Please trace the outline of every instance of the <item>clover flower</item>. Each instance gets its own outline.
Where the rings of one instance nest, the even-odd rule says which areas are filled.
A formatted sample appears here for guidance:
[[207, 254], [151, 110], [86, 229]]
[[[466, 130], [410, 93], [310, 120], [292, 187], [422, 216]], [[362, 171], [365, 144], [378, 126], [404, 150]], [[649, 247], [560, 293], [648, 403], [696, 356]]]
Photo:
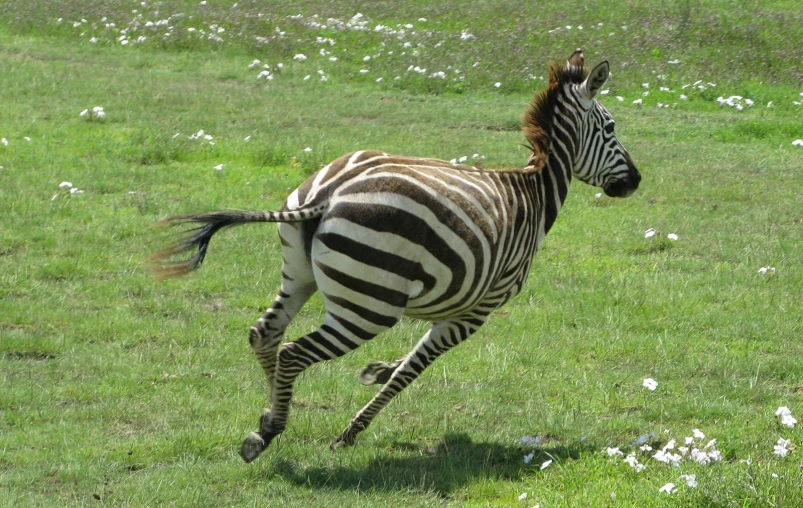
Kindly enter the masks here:
[[697, 487], [696, 475], [692, 474], [682, 474], [684, 475], [680, 475], [679, 479], [684, 480], [686, 483], [688, 487], [695, 488]]
[[675, 484], [670, 482], [666, 484], [659, 489], [659, 492], [670, 494], [671, 494], [677, 491]]
[[608, 447], [605, 451], [606, 452], [608, 456], [612, 457], [618, 455], [624, 455], [620, 450], [618, 447], [612, 448]]
[[782, 405], [775, 413], [775, 415], [780, 418], [780, 423], [785, 426], [789, 428], [794, 428], [798, 421], [792, 416], [791, 412], [788, 407]]
[[656, 235], [656, 231], [654, 228], [650, 228], [645, 231], [644, 236], [646, 238], [650, 238]]
[[803, 139], [796, 139], [798, 140], [794, 140], [792, 143], [793, 146], [799, 146], [803, 147]]
[[624, 458], [624, 462], [631, 466], [632, 469], [637, 473], [641, 472], [646, 466], [638, 462], [638, 461], [634, 454], [630, 453]]
[[773, 275], [777, 272], [775, 268], [770, 266], [765, 266], [767, 267], [761, 267], [758, 271], [759, 274], [764, 275]]
[[775, 454], [781, 457], [786, 457], [790, 451], [791, 440], [786, 440], [782, 438], [779, 438], [776, 445], [774, 445], [774, 454]]
[[540, 443], [542, 439], [538, 436], [523, 436], [520, 441], [522, 446], [531, 445], [536, 445]]
[[657, 381], [651, 378], [647, 378], [643, 380], [642, 386], [649, 389], [651, 391], [655, 391], [658, 385]]
[[8, 142], [7, 138], [2, 138], [1, 140], [0, 138], [0, 144], [1, 142], [4, 146], [8, 146], [9, 142]]
[[676, 241], [678, 240], [678, 235], [673, 233], [670, 233], [666, 235], [669, 240]]
[[222, 171], [223, 169], [223, 164], [220, 164], [216, 166], [215, 165], [213, 169], [217, 170], [218, 171]]

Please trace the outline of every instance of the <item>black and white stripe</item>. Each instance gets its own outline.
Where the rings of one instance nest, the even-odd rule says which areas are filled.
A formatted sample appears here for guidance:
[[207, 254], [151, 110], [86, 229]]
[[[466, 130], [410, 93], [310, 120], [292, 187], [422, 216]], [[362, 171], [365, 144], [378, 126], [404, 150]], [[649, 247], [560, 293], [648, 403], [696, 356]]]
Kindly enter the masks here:
[[[384, 384], [374, 398], [358, 413], [332, 446], [351, 444], [379, 411], [440, 355], [467, 338], [483, 325], [490, 313], [519, 292], [526, 281], [533, 256], [555, 220], [567, 194], [572, 177], [603, 187], [609, 194], [625, 196], [634, 191], [640, 178], [629, 156], [613, 135], [611, 115], [593, 98], [607, 77], [607, 62], [596, 67], [585, 80], [582, 54], [576, 52], [565, 66], [553, 67], [549, 89], [536, 98], [524, 120], [535, 118], [530, 126], [533, 154], [523, 171], [489, 171], [439, 160], [396, 156], [376, 151], [360, 151], [340, 157], [300, 185], [288, 198], [281, 212], [218, 212], [174, 218], [180, 222], [198, 225], [186, 239], [164, 254], [164, 258], [198, 246], [198, 255], [186, 262], [166, 268], [168, 275], [183, 273], [201, 264], [211, 236], [222, 228], [247, 222], [279, 222], [283, 261], [283, 281], [277, 298], [250, 331], [249, 340], [269, 380], [271, 408], [263, 413], [260, 429], [245, 440], [241, 453], [246, 462], [254, 459], [285, 428], [294, 380], [309, 365], [346, 354], [394, 325], [404, 315], [430, 321], [432, 327], [409, 354], [391, 363], [372, 362], [359, 377], [364, 384]], [[321, 326], [309, 334], [281, 345], [284, 329], [315, 290], [321, 293], [327, 313]]]

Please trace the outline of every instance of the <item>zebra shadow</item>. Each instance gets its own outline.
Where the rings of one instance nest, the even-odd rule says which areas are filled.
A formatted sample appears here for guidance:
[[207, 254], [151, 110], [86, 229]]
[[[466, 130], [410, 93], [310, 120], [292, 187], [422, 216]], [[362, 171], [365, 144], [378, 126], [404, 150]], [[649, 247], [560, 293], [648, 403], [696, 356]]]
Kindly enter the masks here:
[[[366, 465], [360, 468], [336, 467], [315, 467], [303, 468], [286, 459], [279, 459], [274, 463], [273, 473], [296, 485], [316, 489], [325, 489], [373, 491], [415, 491], [433, 493], [441, 497], [446, 497], [459, 488], [480, 479], [486, 480], [516, 480], [526, 477], [540, 474], [538, 465], [548, 460], [562, 461], [577, 458], [591, 450], [591, 445], [577, 442], [566, 446], [544, 447], [533, 450], [490, 442], [473, 442], [467, 434], [448, 434], [435, 445], [429, 446], [398, 441], [392, 445], [392, 450], [408, 454], [412, 452], [414, 456], [395, 457], [391, 454], [373, 459]], [[523, 455], [530, 451], [535, 451], [529, 466], [523, 463]]]

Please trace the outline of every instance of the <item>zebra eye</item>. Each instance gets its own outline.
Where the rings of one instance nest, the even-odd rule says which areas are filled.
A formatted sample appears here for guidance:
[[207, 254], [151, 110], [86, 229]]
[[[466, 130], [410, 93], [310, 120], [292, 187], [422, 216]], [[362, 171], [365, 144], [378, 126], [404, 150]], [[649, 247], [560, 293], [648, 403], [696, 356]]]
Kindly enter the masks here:
[[605, 124], [604, 129], [605, 133], [611, 135], [609, 134], [613, 134], [614, 130], [614, 124], [612, 123], [610, 123], [606, 125]]

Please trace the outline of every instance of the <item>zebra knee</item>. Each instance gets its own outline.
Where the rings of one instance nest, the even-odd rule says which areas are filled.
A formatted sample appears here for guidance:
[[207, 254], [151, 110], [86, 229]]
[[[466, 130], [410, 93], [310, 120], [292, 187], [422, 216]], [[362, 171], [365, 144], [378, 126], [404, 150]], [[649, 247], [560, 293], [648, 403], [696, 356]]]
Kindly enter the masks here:
[[268, 348], [274, 347], [281, 342], [281, 333], [276, 331], [271, 332], [272, 330], [266, 328], [261, 320], [260, 322], [250, 328], [248, 338], [250, 346], [257, 352]]

